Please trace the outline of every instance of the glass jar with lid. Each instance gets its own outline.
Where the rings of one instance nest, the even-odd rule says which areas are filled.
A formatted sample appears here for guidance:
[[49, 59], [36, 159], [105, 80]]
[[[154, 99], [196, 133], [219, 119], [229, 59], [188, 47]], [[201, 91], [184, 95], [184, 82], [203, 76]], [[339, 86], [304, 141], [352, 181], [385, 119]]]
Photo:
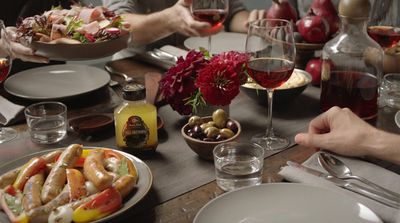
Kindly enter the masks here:
[[378, 88], [382, 74], [382, 67], [383, 51], [377, 43], [367, 35], [367, 27], [368, 17], [371, 6], [369, 0], [341, 0], [339, 3], [339, 14], [341, 21], [340, 33], [334, 38], [325, 44], [322, 54], [322, 58], [323, 62], [321, 76], [321, 96], [320, 101], [322, 110], [325, 111], [334, 106], [347, 107], [363, 119], [371, 119], [377, 116], [378, 104]]
[[142, 84], [132, 83], [127, 83], [123, 89], [123, 98], [124, 100], [121, 105], [115, 108], [114, 112], [116, 140], [116, 143], [118, 147], [133, 153], [143, 153], [154, 152], [158, 144], [157, 125], [157, 111], [155, 106], [146, 102], [146, 89]]

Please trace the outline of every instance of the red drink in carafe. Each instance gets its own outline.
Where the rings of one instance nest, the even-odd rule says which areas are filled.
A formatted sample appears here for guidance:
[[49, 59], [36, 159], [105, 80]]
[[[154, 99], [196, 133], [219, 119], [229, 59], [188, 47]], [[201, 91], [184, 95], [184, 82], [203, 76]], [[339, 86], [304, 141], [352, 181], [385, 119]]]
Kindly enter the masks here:
[[325, 111], [334, 106], [347, 107], [360, 117], [364, 119], [371, 119], [376, 117], [378, 108], [377, 104], [378, 88], [378, 83], [377, 79], [374, 75], [367, 73], [356, 71], [332, 71], [330, 74], [328, 79], [321, 82], [321, 107], [323, 111]]

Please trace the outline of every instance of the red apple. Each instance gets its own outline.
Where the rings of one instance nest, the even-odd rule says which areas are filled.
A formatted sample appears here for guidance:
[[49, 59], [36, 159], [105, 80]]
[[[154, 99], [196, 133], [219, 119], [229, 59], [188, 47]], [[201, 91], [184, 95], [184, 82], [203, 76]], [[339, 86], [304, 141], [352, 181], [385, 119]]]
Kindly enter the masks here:
[[305, 70], [309, 73], [311, 74], [312, 78], [311, 84], [315, 86], [320, 86], [321, 78], [322, 64], [322, 60], [319, 58], [312, 58], [314, 59], [310, 59], [307, 64]]

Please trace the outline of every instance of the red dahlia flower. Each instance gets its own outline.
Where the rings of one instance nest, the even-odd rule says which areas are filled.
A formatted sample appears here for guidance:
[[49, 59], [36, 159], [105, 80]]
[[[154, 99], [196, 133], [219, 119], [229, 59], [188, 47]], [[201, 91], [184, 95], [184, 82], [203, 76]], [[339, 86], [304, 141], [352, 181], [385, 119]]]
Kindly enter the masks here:
[[234, 51], [219, 54], [207, 60], [202, 52], [198, 52], [191, 50], [184, 60], [181, 56], [176, 65], [170, 68], [160, 82], [160, 92], [166, 101], [174, 110], [183, 115], [189, 115], [195, 110], [197, 106], [204, 104], [217, 105], [228, 105], [231, 101], [239, 92], [239, 87], [242, 79], [246, 80], [244, 70], [248, 57], [245, 53], [232, 52]]
[[187, 55], [185, 60], [181, 56], [178, 60], [176, 65], [172, 67], [168, 70], [163, 78], [160, 82], [160, 92], [163, 96], [167, 103], [169, 103], [171, 107], [179, 113], [183, 115], [188, 115], [192, 113], [192, 107], [186, 103], [188, 99], [192, 96], [196, 89], [195, 84], [195, 80], [197, 76], [198, 71], [205, 66], [208, 62], [204, 57], [203, 53], [194, 51], [190, 51]]

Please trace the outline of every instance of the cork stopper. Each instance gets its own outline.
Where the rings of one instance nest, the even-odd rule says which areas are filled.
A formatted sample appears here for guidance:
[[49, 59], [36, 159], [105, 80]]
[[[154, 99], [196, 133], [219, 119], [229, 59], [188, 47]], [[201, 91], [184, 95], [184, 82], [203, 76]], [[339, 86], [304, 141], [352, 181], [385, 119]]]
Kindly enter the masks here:
[[369, 0], [340, 0], [339, 5], [339, 15], [345, 17], [356, 19], [359, 19], [368, 18], [370, 13], [371, 5]]

